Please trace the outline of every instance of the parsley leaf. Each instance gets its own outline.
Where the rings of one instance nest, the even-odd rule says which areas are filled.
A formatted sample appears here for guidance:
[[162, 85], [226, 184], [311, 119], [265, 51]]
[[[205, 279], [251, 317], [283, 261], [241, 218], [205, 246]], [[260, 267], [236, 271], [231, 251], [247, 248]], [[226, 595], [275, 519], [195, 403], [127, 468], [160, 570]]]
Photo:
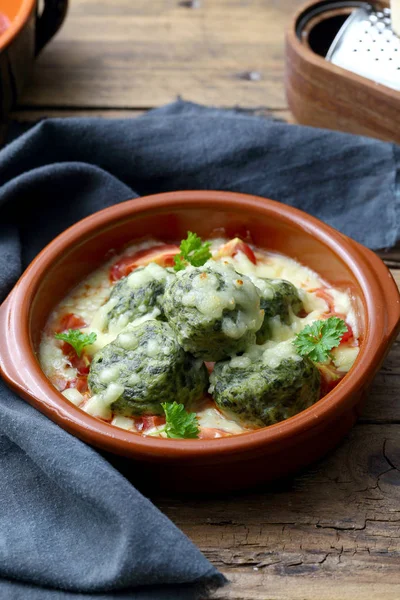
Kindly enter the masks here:
[[174, 256], [175, 267], [174, 265], [175, 272], [184, 269], [189, 264], [198, 267], [204, 265], [212, 256], [210, 250], [210, 242], [202, 242], [201, 238], [194, 233], [188, 231], [186, 239], [181, 242], [180, 247], [181, 253]]
[[183, 259], [181, 254], [178, 254], [174, 256], [174, 263], [175, 261], [174, 270], [177, 271], [182, 270], [186, 268], [187, 264], [185, 260]]
[[171, 403], [163, 403], [161, 404], [164, 410], [166, 418], [166, 425], [163, 430], [167, 435], [168, 438], [198, 438], [199, 428], [195, 413], [187, 413], [183, 404], [180, 404], [175, 401]]
[[74, 349], [78, 357], [81, 357], [82, 352], [84, 347], [92, 344], [96, 341], [97, 337], [96, 333], [85, 334], [79, 330], [69, 329], [68, 333], [56, 333], [55, 338], [66, 342], [71, 345]]
[[330, 351], [335, 347], [339, 346], [342, 336], [348, 330], [345, 321], [337, 317], [329, 317], [329, 319], [316, 321], [307, 326], [298, 334], [293, 342], [299, 354], [303, 356], [307, 356], [315, 362], [325, 362], [330, 356]]

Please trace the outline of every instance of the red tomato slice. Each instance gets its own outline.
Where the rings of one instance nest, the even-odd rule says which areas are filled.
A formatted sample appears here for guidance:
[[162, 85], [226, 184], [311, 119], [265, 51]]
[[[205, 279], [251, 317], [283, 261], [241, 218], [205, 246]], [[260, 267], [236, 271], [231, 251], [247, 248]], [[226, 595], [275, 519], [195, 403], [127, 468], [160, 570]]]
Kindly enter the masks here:
[[116, 262], [110, 269], [110, 281], [116, 281], [126, 276], [139, 266], [144, 266], [153, 261], [163, 267], [171, 267], [175, 264], [173, 259], [175, 255], [180, 253], [179, 247], [175, 245], [170, 245], [166, 244], [157, 246], [144, 250], [139, 251], [132, 255], [123, 257]]
[[89, 358], [85, 355], [78, 357], [74, 348], [67, 342], [63, 342], [61, 348], [63, 353], [68, 359], [72, 367], [77, 369], [79, 375], [88, 375], [90, 368], [90, 362]]
[[[325, 313], [322, 317], [324, 319], [331, 317], [337, 317], [345, 321], [346, 315], [335, 312], [334, 302], [332, 297], [323, 287], [318, 289], [314, 290], [315, 295], [321, 298], [328, 304], [329, 312]], [[346, 321], [347, 331], [342, 336], [340, 344], [347, 342], [354, 337], [354, 333], [351, 326]]]
[[324, 397], [327, 394], [337, 385], [342, 378], [343, 378], [344, 374], [339, 372], [333, 365], [319, 365], [318, 368], [321, 374], [321, 381], [320, 398]]
[[223, 437], [228, 437], [230, 434], [225, 431], [219, 429], [213, 428], [209, 428], [201, 427], [200, 430], [199, 434], [198, 439], [215, 439]]
[[70, 387], [69, 384], [70, 382], [63, 378], [58, 376], [55, 376], [51, 378], [52, 385], [53, 384], [56, 388], [57, 390], [61, 392]]
[[82, 395], [88, 391], [87, 375], [81, 375], [76, 378], [68, 382], [65, 389], [69, 388], [73, 388], [77, 389]]
[[250, 261], [254, 264], [258, 263], [256, 257], [250, 246], [238, 238], [234, 238], [227, 243], [219, 249], [216, 256], [217, 258], [225, 256], [229, 256], [234, 257], [239, 251], [245, 254]]
[[323, 288], [320, 288], [313, 290], [316, 296], [322, 299], [327, 303], [329, 311], [333, 315], [335, 314], [335, 310], [334, 303], [332, 296]]
[[151, 416], [145, 415], [145, 416], [135, 419], [135, 425], [138, 431], [144, 432], [158, 426], [166, 424], [166, 418], [162, 416]]
[[346, 322], [347, 330], [348, 328], [347, 332], [344, 333], [341, 339], [340, 345], [345, 343], [349, 341], [350, 339], [354, 337], [354, 334], [351, 326]]
[[80, 329], [87, 326], [87, 325], [83, 318], [79, 316], [72, 313], [67, 313], [61, 318], [59, 326], [55, 329], [55, 333], [60, 333], [66, 331], [70, 329]]

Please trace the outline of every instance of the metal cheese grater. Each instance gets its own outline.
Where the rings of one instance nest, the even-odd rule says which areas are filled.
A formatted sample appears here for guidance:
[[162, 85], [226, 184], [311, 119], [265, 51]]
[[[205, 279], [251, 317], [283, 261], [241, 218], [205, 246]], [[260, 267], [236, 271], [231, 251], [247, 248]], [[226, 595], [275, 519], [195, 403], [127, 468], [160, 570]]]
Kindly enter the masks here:
[[347, 19], [336, 36], [325, 58], [334, 64], [398, 91], [400, 91], [400, 38], [391, 30], [391, 12], [388, 8], [378, 11], [368, 4], [366, 7], [357, 8]]

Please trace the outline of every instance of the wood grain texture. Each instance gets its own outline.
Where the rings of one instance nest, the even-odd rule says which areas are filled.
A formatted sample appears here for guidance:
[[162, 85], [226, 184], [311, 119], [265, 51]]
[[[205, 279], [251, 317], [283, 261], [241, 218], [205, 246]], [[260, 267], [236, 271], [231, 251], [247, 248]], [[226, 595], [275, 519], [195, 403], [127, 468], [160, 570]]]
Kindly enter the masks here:
[[[80, 108], [74, 109], [70, 108], [42, 109], [37, 109], [19, 109], [11, 113], [9, 120], [31, 122], [38, 121], [45, 118], [85, 117], [106, 118], [112, 119], [125, 118], [135, 118], [146, 113], [146, 110], [134, 109], [90, 109]], [[259, 109], [249, 109], [249, 114], [254, 114], [258, 116], [270, 117], [290, 123], [294, 122], [290, 111], [286, 110], [274, 110], [258, 108]]]
[[[342, 600], [346, 598], [399, 598], [400, 592], [400, 425], [362, 425], [355, 427], [342, 445], [327, 458], [297, 477], [254, 493], [237, 494], [214, 500], [168, 499], [159, 500], [158, 505], [203, 551], [210, 559], [233, 583], [231, 588], [217, 593], [215, 598], [274, 598], [328, 599]], [[371, 585], [375, 586], [376, 596], [371, 596]]]
[[298, 477], [253, 493], [243, 493], [212, 500], [174, 499], [158, 499], [158, 505], [200, 548], [205, 554], [231, 581], [231, 586], [214, 595], [219, 599], [270, 599], [333, 600], [382, 598], [394, 600], [400, 596], [400, 425], [358, 424], [336, 451]]
[[284, 31], [291, 13], [301, 4], [301, 0], [204, 0], [191, 3], [175, 0], [130, 1], [126, 0], [101, 1], [87, 0], [74, 0], [62, 30], [38, 58], [32, 79], [20, 101], [20, 106], [99, 108], [147, 108], [174, 101], [178, 95], [188, 100], [221, 106], [287, 108], [283, 87]]

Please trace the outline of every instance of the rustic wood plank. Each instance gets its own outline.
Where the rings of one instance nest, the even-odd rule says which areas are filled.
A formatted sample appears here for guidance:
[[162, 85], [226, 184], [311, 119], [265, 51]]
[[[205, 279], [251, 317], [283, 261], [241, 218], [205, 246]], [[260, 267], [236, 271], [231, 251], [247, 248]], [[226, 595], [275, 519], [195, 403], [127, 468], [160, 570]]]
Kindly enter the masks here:
[[[400, 423], [400, 404], [399, 400], [400, 380], [400, 337], [393, 346], [373, 384], [369, 394], [360, 420], [363, 422], [384, 423]], [[400, 269], [391, 269], [391, 272], [400, 290]], [[391, 252], [393, 258], [400, 256], [399, 250], [393, 249]]]
[[[400, 289], [400, 268], [392, 268], [390, 269], [393, 276], [399, 289]], [[398, 260], [400, 264], [400, 250], [397, 250], [393, 249], [393, 256], [398, 256], [398, 259], [395, 260]]]
[[[388, 267], [394, 270], [400, 269], [400, 244], [395, 245], [397, 246], [387, 250], [382, 250], [378, 252], [379, 256], [385, 263]], [[398, 283], [400, 282], [400, 278], [399, 276]]]
[[[62, 109], [64, 108], [35, 109], [19, 109], [11, 113], [10, 119], [22, 122], [31, 122], [38, 121], [45, 118], [85, 117], [91, 117], [115, 119], [122, 118], [135, 118], [146, 113], [146, 110], [134, 109], [101, 109], [79, 108], [75, 109], [71, 108]], [[289, 110], [250, 109], [248, 114], [254, 114], [258, 116], [271, 117], [290, 123], [294, 121]]]
[[366, 423], [400, 423], [400, 404], [399, 400], [400, 382], [400, 338], [395, 344], [389, 354], [381, 370], [377, 375], [369, 393], [359, 421]]
[[373, 581], [361, 584], [353, 581], [340, 582], [338, 590], [336, 580], [329, 578], [325, 580], [316, 580], [312, 577], [299, 581], [298, 577], [277, 577], [266, 575], [255, 578], [251, 572], [240, 572], [230, 576], [231, 584], [212, 597], [216, 600], [370, 600], [374, 599], [385, 600], [399, 600], [399, 585], [384, 582], [377, 584]]
[[267, 2], [263, 0], [218, 0], [190, 3], [177, 0], [160, 0], [133, 2], [121, 0], [112, 3], [87, 0], [75, 0], [71, 5], [67, 21], [58, 35], [37, 60], [33, 77], [20, 102], [21, 106], [116, 108], [148, 108], [175, 100], [178, 95], [195, 102], [225, 106], [287, 108], [283, 87], [283, 46], [284, 30], [293, 11], [300, 4], [300, 0], [282, 0], [278, 2]]
[[296, 478], [266, 487], [262, 491], [237, 493], [215, 499], [167, 498], [156, 500], [161, 509], [185, 532], [232, 582], [231, 587], [214, 595], [220, 599], [263, 599], [340, 600], [400, 597], [400, 425], [357, 425], [339, 448], [329, 456]]

